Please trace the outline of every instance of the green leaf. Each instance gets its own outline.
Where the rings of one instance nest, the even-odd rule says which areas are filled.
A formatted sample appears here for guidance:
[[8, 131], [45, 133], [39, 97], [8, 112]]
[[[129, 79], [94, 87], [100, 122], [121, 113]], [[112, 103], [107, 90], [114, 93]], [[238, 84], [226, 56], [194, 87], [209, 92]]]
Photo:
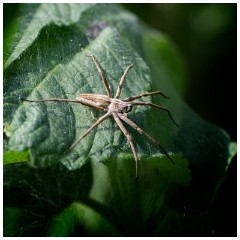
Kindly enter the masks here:
[[83, 203], [78, 202], [74, 202], [59, 214], [53, 217], [51, 221], [48, 229], [47, 236], [61, 237], [66, 236], [70, 236], [74, 233], [75, 227], [86, 233], [91, 232], [92, 235], [96, 234], [101, 231], [102, 228], [107, 229], [106, 233], [112, 232], [110, 234], [119, 234], [117, 231], [108, 219], [104, 218], [104, 215], [101, 215], [101, 211], [99, 212], [95, 210], [89, 206]]
[[29, 151], [28, 153], [28, 151], [20, 152], [9, 151], [5, 153], [4, 154], [3, 158], [4, 162], [4, 165], [8, 164], [21, 162], [30, 161]]
[[[181, 235], [181, 228], [188, 229], [188, 225], [195, 216], [202, 217], [202, 212], [207, 212], [215, 194], [217, 187], [223, 180], [227, 166], [237, 151], [226, 133], [221, 129], [203, 120], [187, 106], [181, 97], [186, 93], [188, 82], [184, 63], [177, 49], [168, 37], [155, 31], [144, 25], [133, 15], [115, 4], [20, 4], [19, 14], [12, 27], [17, 29], [18, 34], [8, 37], [10, 47], [7, 50], [7, 58], [4, 64], [4, 125], [5, 141], [7, 146], [6, 159], [7, 164], [4, 168], [4, 178], [6, 197], [5, 205], [28, 209], [33, 222], [37, 221], [37, 216], [44, 214], [41, 220], [43, 225], [48, 220], [47, 231], [35, 231], [40, 235], [58, 236], [74, 234], [80, 225], [80, 235], [125, 236], [158, 236]], [[170, 155], [175, 165], [155, 146], [128, 125], [126, 127], [133, 139], [139, 158], [139, 176], [137, 184], [135, 177], [135, 161], [130, 147], [123, 134], [111, 118], [103, 122], [69, 152], [70, 147], [103, 113], [80, 104], [59, 102], [25, 102], [20, 99], [29, 99], [33, 100], [51, 98], [75, 99], [80, 93], [89, 93], [106, 94], [102, 81], [94, 64], [84, 53], [81, 48], [95, 55], [105, 74], [112, 92], [116, 92], [119, 80], [127, 66], [134, 64], [127, 76], [122, 89], [121, 99], [141, 93], [160, 90], [171, 98], [166, 100], [160, 96], [147, 97], [143, 100], [167, 107], [180, 127], [174, 125], [166, 112], [148, 107], [136, 107], [128, 115], [135, 123], [159, 142]], [[190, 209], [187, 221], [181, 220], [186, 209]], [[57, 228], [59, 220], [63, 226], [64, 219], [68, 220], [61, 230]], [[25, 235], [29, 234], [28, 230], [22, 226]], [[196, 232], [202, 227], [195, 224]], [[24, 159], [31, 160], [24, 163]]]
[[[115, 27], [111, 25], [114, 19], [112, 14], [112, 19], [102, 19], [101, 11], [96, 11], [96, 16], [90, 16], [94, 19], [101, 18], [100, 26], [88, 21], [90, 8], [84, 7], [78, 7], [82, 15], [80, 27], [73, 27], [77, 18], [71, 23], [68, 13], [61, 15], [61, 24], [45, 24], [49, 19], [44, 20], [39, 31], [39, 25], [36, 26], [37, 19], [45, 13], [46, 5], [40, 5], [23, 35], [22, 40], [25, 35], [34, 39], [33, 44], [18, 42], [15, 49], [21, 48], [22, 54], [15, 50], [6, 62], [4, 116], [5, 132], [9, 138], [9, 148], [14, 151], [22, 151], [29, 148], [35, 165], [46, 166], [60, 161], [70, 169], [75, 169], [82, 166], [90, 158], [102, 161], [122, 151], [126, 146], [126, 140], [123, 141], [123, 136], [112, 120], [108, 120], [103, 123], [70, 152], [66, 154], [66, 150], [93, 124], [101, 114], [80, 104], [56, 103], [36, 103], [22, 102], [21, 98], [34, 99], [41, 99], [55, 97], [73, 99], [81, 93], [93, 93], [106, 94], [98, 72], [90, 58], [85, 57], [81, 47], [89, 50], [95, 54], [105, 73], [113, 93], [115, 92], [121, 76], [128, 65], [133, 63], [134, 67], [128, 75], [121, 97], [125, 98], [142, 92], [151, 91], [151, 80], [149, 68], [143, 59], [123, 35], [124, 29], [130, 20], [134, 28], [138, 28], [136, 19], [132, 18], [124, 20], [129, 14], [123, 15], [119, 13], [115, 16], [124, 26]], [[161, 137], [164, 146], [168, 146], [178, 130], [171, 122], [166, 113], [162, 113], [158, 110], [149, 110], [145, 108], [137, 108], [131, 114], [131, 118], [146, 130], [150, 127], [144, 125], [157, 113], [163, 121], [163, 125], [168, 126], [168, 133]], [[146, 141], [140, 141], [139, 145], [140, 151], [144, 151], [148, 148]], [[54, 9], [51, 19], [55, 19], [57, 5], [51, 5], [50, 10]], [[61, 9], [69, 12], [69, 5], [61, 5]], [[10, 74], [13, 70], [18, 73], [14, 76]], [[102, 27], [98, 34], [95, 29]], [[95, 113], [95, 119], [93, 119], [91, 112]], [[91, 12], [96, 7], [92, 5]], [[169, 101], [171, 106], [175, 101]], [[31, 58], [31, 65], [29, 65], [29, 58]], [[179, 121], [176, 114], [173, 116]], [[113, 152], [114, 147], [119, 149]], [[156, 140], [161, 138], [155, 136]], [[41, 58], [38, 57], [41, 51]], [[87, 36], [83, 34], [87, 31]], [[90, 41], [90, 37], [95, 38]]]

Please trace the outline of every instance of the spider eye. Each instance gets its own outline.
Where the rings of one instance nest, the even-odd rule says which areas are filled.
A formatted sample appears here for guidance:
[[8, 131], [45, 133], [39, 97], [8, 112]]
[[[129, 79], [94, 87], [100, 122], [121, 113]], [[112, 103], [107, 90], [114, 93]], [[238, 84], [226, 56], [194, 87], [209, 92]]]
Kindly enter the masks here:
[[125, 110], [125, 113], [129, 113], [132, 109], [132, 106], [127, 106]]

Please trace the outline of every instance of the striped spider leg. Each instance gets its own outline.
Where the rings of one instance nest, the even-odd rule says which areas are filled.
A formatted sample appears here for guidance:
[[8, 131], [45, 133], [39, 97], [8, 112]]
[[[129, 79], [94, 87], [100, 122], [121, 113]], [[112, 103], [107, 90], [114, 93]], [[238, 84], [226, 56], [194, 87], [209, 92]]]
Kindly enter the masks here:
[[124, 81], [129, 69], [133, 67], [132, 64], [127, 67], [120, 79], [114, 99], [113, 97], [108, 84], [105, 76], [101, 68], [93, 54], [85, 54], [85, 56], [90, 57], [94, 63], [100, 75], [104, 85], [107, 95], [99, 94], [91, 94], [85, 93], [81, 94], [74, 100], [68, 99], [54, 98], [38, 100], [33, 100], [23, 99], [24, 101], [35, 102], [45, 102], [49, 101], [60, 102], [68, 102], [79, 103], [101, 111], [107, 112], [97, 120], [76, 142], [71, 145], [69, 149], [72, 149], [96, 127], [102, 122], [106, 119], [112, 116], [123, 133], [129, 143], [134, 156], [136, 169], [136, 179], [138, 176], [138, 158], [135, 147], [134, 143], [131, 136], [123, 124], [125, 122], [141, 134], [146, 136], [150, 141], [159, 147], [170, 160], [174, 165], [174, 163], [169, 155], [159, 143], [131, 120], [127, 117], [127, 113], [131, 111], [134, 105], [155, 107], [167, 112], [173, 123], [177, 126], [178, 125], [174, 120], [169, 110], [165, 107], [148, 102], [138, 101], [134, 100], [147, 96], [161, 94], [164, 98], [168, 97], [159, 91], [142, 93], [138, 95], [129, 97], [122, 100], [119, 99]]

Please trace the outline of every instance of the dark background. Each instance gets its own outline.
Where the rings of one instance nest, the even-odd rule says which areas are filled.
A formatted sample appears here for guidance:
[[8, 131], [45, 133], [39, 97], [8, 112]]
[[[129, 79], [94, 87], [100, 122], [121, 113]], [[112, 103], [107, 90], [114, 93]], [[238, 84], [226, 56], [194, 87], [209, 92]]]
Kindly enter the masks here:
[[[237, 44], [237, 4], [124, 4], [123, 6], [133, 12], [140, 17], [142, 21], [168, 35], [176, 44], [186, 63], [190, 81], [189, 88], [185, 96], [185, 100], [191, 108], [195, 110], [198, 114], [208, 121], [221, 127], [227, 131], [233, 141], [237, 141]], [[219, 200], [215, 204], [216, 217], [215, 236], [237, 236], [237, 165], [235, 157], [230, 166], [224, 183], [219, 195]], [[18, 4], [4, 4], [4, 26], [7, 26], [13, 20], [18, 8]], [[6, 36], [8, 28], [4, 27], [4, 35]]]
[[[225, 129], [233, 141], [237, 141], [237, 4], [124, 4], [125, 7], [133, 12], [137, 15], [146, 23], [171, 37], [176, 44], [179, 50], [186, 62], [190, 85], [186, 95], [185, 100], [190, 107], [206, 120]], [[219, 195], [219, 200], [215, 204], [216, 217], [215, 236], [237, 236], [237, 163], [235, 157], [230, 166], [224, 183]]]

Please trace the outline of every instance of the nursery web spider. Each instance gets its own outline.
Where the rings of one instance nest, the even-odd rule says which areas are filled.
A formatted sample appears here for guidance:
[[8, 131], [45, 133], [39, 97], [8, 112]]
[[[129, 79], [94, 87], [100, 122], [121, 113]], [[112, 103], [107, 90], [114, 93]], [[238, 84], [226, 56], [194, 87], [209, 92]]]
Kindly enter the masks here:
[[169, 155], [159, 143], [147, 133], [139, 127], [131, 120], [127, 117], [127, 113], [132, 110], [132, 106], [136, 105], [145, 106], [149, 106], [158, 108], [167, 112], [169, 116], [175, 125], [178, 126], [178, 125], [174, 120], [169, 110], [165, 107], [148, 102], [138, 101], [134, 100], [147, 96], [159, 94], [165, 98], [169, 98], [160, 91], [140, 93], [142, 94], [129, 97], [122, 100], [119, 99], [124, 81], [129, 69], [133, 67], [132, 64], [127, 67], [120, 79], [114, 99], [113, 97], [106, 79], [102, 70], [96, 59], [96, 57], [92, 54], [85, 54], [85, 56], [90, 57], [94, 63], [100, 75], [104, 85], [107, 95], [97, 94], [93, 94], [83, 93], [76, 97], [76, 100], [67, 99], [53, 98], [38, 100], [33, 100], [23, 99], [24, 101], [33, 102], [44, 102], [48, 101], [65, 102], [69, 102], [80, 103], [84, 105], [88, 106], [97, 110], [105, 111], [106, 113], [97, 120], [76, 142], [71, 145], [69, 149], [73, 148], [85, 137], [96, 127], [102, 122], [109, 117], [112, 116], [123, 133], [127, 139], [129, 143], [133, 153], [135, 161], [136, 169], [136, 179], [138, 175], [138, 158], [132, 138], [124, 126], [122, 122], [123, 121], [139, 132], [141, 134], [145, 135], [148, 139], [159, 147], [163, 151], [173, 164], [174, 163]]

